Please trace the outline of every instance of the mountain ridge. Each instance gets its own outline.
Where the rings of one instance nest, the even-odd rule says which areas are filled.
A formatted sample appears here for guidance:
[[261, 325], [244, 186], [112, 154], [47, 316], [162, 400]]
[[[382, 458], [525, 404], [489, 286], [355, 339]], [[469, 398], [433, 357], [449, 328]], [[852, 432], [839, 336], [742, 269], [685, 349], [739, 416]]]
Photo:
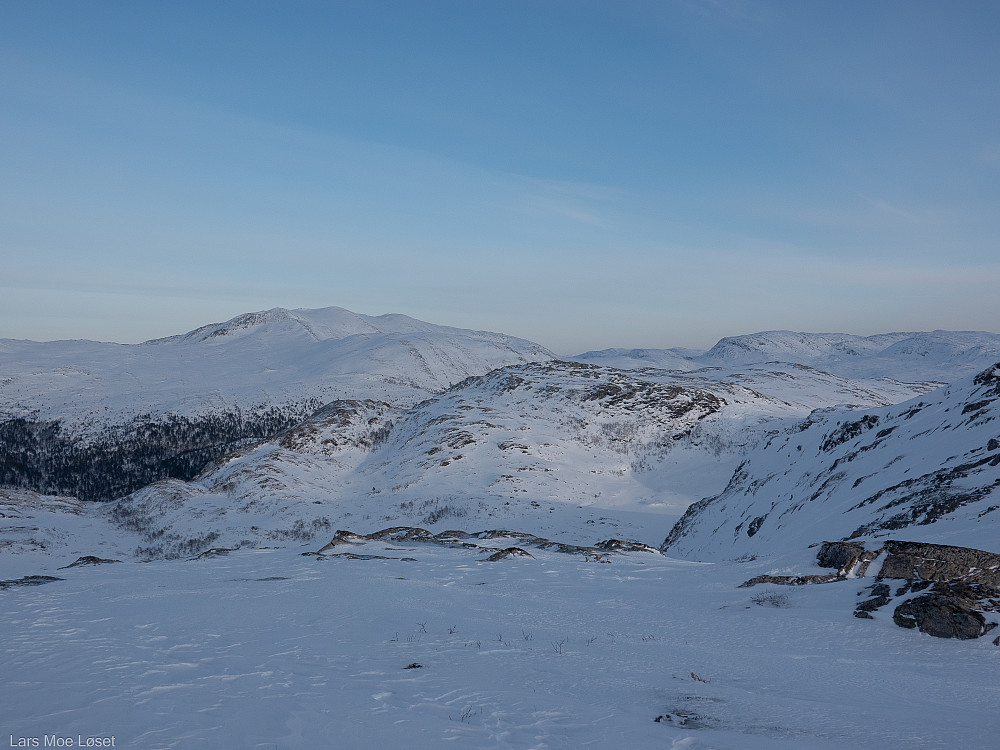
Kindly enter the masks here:
[[689, 371], [712, 366], [735, 366], [776, 361], [809, 365], [839, 376], [857, 378], [887, 377], [907, 381], [933, 381], [943, 384], [965, 375], [972, 375], [1000, 358], [1000, 334], [978, 331], [895, 332], [866, 336], [838, 333], [810, 333], [782, 330], [775, 330], [722, 338], [709, 350], [659, 349], [613, 349], [591, 352], [576, 356], [573, 360], [610, 364], [625, 368], [657, 367]]

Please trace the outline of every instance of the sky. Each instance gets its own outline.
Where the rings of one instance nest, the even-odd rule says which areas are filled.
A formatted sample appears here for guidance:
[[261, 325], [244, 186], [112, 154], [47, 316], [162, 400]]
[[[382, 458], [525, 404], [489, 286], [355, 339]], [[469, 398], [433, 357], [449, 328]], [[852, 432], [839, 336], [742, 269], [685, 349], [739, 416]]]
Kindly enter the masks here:
[[531, 339], [563, 355], [610, 347], [708, 347], [723, 336], [778, 329], [865, 334], [903, 330], [1000, 330], [1000, 3], [984, 1], [554, 0], [187, 2], [8, 0], [0, 8], [0, 336], [44, 340], [82, 338], [130, 343], [182, 332], [256, 309], [338, 306], [366, 314], [401, 313], [439, 324], [498, 331]]

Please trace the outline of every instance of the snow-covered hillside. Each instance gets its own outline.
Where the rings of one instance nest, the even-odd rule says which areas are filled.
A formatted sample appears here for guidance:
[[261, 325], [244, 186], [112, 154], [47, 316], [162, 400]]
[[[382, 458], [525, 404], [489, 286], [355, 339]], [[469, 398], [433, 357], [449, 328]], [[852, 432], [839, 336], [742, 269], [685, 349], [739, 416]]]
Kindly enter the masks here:
[[373, 400], [336, 402], [287, 433], [228, 459], [191, 482], [168, 480], [151, 485], [114, 504], [111, 517], [124, 528], [144, 534], [143, 555], [185, 555], [211, 545], [260, 545], [283, 539], [311, 540], [338, 527], [407, 524], [444, 528], [457, 523], [487, 528], [502, 526], [591, 544], [599, 530], [656, 543], [690, 503], [720, 491], [735, 466], [758, 440], [806, 416], [814, 407], [848, 403], [864, 407], [897, 402], [920, 390], [892, 381], [853, 382], [802, 366], [754, 365], [737, 372], [717, 370], [686, 374], [647, 370], [638, 373], [566, 361], [511, 366], [463, 381], [437, 397], [404, 411]]
[[692, 505], [664, 542], [663, 549], [670, 554], [692, 559], [714, 560], [786, 550], [802, 550], [828, 539], [880, 540], [891, 537], [999, 551], [996, 529], [1000, 502], [1000, 366], [991, 366], [979, 374], [899, 405], [859, 413], [834, 410], [818, 411], [794, 429], [774, 437], [750, 454], [721, 494]]

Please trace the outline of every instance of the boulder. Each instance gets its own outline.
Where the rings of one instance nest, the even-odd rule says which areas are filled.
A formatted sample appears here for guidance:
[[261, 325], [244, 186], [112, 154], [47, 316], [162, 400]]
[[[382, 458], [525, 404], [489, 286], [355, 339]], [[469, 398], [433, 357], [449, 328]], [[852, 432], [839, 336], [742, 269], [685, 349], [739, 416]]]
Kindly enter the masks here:
[[895, 609], [893, 619], [896, 624], [905, 628], [917, 628], [920, 632], [943, 638], [975, 639], [987, 632], [986, 622], [982, 614], [970, 608], [970, 603], [967, 599], [931, 593], [922, 595], [904, 602]]

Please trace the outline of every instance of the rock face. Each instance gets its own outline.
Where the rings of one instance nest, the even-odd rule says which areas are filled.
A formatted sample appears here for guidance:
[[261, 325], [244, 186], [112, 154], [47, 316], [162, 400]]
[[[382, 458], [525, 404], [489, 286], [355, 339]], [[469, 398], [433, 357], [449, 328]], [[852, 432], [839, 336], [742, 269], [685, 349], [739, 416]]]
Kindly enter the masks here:
[[0, 581], [0, 590], [20, 586], [36, 586], [57, 581], [65, 580], [57, 577], [44, 575], [26, 575], [19, 579], [5, 580]]
[[817, 556], [818, 566], [830, 568], [837, 568], [844, 571], [850, 570], [866, 550], [863, 544], [848, 542], [824, 542]]
[[970, 548], [909, 541], [887, 540], [882, 547], [874, 551], [868, 550], [861, 543], [840, 541], [823, 543], [817, 556], [817, 564], [822, 567], [837, 568], [840, 576], [846, 577], [852, 573], [856, 576], [864, 576], [870, 563], [882, 554], [886, 555], [881, 567], [876, 573], [879, 578], [908, 579], [930, 581], [959, 581], [972, 584], [982, 584], [993, 587], [1000, 587], [1000, 554]]
[[837, 568], [839, 577], [847, 577], [851, 575], [857, 577], [866, 575], [869, 566], [883, 550], [871, 551], [866, 549], [863, 544], [858, 543], [839, 541], [841, 542], [824, 542], [817, 556], [817, 563], [822, 567]]
[[1000, 555], [971, 548], [889, 540], [883, 548], [889, 553], [878, 575], [885, 578], [920, 579], [930, 581], [957, 581], [1000, 587]]

